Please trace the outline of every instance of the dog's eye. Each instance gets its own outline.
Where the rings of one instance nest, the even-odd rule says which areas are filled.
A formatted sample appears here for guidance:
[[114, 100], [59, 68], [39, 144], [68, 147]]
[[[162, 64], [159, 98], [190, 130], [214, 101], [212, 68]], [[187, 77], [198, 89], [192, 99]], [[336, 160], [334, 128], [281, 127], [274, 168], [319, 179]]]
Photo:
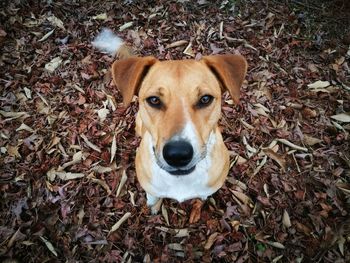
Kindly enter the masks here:
[[162, 105], [162, 103], [159, 97], [153, 96], [149, 97], [146, 100], [148, 104], [152, 107], [156, 108], [160, 108]]
[[210, 104], [213, 100], [214, 99], [213, 96], [209, 95], [205, 95], [201, 97], [197, 104], [197, 107], [201, 108], [210, 105]]

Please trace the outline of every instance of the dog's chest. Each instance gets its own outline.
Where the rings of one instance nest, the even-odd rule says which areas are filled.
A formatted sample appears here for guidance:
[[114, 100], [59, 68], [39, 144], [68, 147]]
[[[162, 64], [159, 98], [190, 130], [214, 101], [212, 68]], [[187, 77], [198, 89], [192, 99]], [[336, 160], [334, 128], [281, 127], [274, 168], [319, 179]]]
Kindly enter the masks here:
[[[176, 200], [180, 202], [194, 198], [199, 198], [206, 199], [210, 195], [214, 193], [216, 189], [211, 189], [213, 188], [207, 186], [209, 178], [208, 171], [212, 164], [209, 154], [196, 165], [196, 169], [190, 174], [181, 176], [175, 176], [168, 173], [157, 165], [156, 161], [152, 153], [152, 146], [149, 150], [151, 157], [151, 168], [152, 177], [150, 183], [151, 189], [152, 187], [152, 192], [155, 196], [165, 198], [171, 198]], [[147, 140], [150, 138], [143, 138]]]

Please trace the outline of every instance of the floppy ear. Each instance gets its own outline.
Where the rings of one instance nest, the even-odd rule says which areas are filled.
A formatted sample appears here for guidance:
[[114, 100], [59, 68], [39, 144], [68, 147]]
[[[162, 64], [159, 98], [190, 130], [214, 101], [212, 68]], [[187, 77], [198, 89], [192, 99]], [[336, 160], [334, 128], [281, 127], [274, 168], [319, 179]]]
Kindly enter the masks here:
[[227, 89], [235, 103], [238, 104], [240, 95], [240, 88], [244, 80], [247, 70], [247, 63], [244, 57], [240, 55], [215, 55], [213, 56], [207, 56], [203, 57], [203, 60], [215, 75], [220, 82], [223, 88]]
[[123, 99], [124, 106], [127, 107], [130, 103], [134, 95], [138, 93], [139, 88], [150, 67], [158, 60], [153, 57], [131, 57], [129, 58], [115, 61], [112, 66], [112, 75], [114, 83], [120, 91], [122, 95]]

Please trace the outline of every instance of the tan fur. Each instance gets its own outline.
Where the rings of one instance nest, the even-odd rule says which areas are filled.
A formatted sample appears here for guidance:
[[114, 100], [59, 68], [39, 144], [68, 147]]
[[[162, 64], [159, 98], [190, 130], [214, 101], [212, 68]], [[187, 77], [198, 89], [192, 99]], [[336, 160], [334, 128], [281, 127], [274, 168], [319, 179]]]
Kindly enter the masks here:
[[[136, 131], [142, 138], [147, 131], [154, 139], [155, 152], [160, 153], [165, 143], [184, 128], [186, 120], [190, 119], [195, 127], [200, 146], [204, 145], [208, 140], [210, 133], [214, 131], [216, 138], [216, 143], [211, 153], [212, 166], [209, 170], [209, 177], [208, 186], [217, 189], [221, 187], [228, 173], [229, 167], [229, 156], [218, 128], [217, 124], [221, 114], [221, 91], [227, 89], [237, 104], [239, 100], [239, 90], [247, 70], [247, 64], [243, 56], [229, 55], [205, 57], [201, 60], [159, 61], [152, 57], [138, 58], [134, 57], [114, 62], [112, 69], [113, 78], [116, 85], [121, 92], [125, 106], [130, 103], [134, 94], [138, 94], [139, 100], [139, 110], [136, 120]], [[148, 184], [152, 177], [150, 169], [151, 156], [149, 150], [149, 146], [143, 139], [137, 152], [136, 161], [136, 168], [138, 179], [145, 190], [152, 194]], [[145, 100], [151, 96], [158, 96], [165, 105], [162, 109], [152, 108]], [[208, 94], [213, 96], [215, 100], [207, 107], [199, 109], [196, 105], [201, 97]]]

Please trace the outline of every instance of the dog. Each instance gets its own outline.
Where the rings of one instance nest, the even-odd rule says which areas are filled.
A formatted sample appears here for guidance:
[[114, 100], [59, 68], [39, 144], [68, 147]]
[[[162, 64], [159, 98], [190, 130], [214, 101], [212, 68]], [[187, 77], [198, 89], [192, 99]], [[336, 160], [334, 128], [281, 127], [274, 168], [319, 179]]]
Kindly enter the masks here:
[[[148, 206], [154, 206], [160, 198], [170, 198], [182, 202], [186, 200], [197, 198], [204, 200], [222, 187], [228, 174], [230, 161], [228, 151], [224, 143], [218, 124], [221, 114], [221, 100], [222, 92], [228, 90], [234, 102], [239, 104], [240, 90], [247, 71], [247, 63], [244, 57], [240, 55], [217, 55], [205, 56], [198, 61], [193, 59], [161, 61], [152, 56], [140, 57], [126, 55], [123, 59], [116, 59], [111, 68], [113, 81], [123, 97], [123, 103], [126, 108], [137, 94], [140, 107], [136, 117], [136, 132], [142, 139], [136, 153], [135, 165], [138, 181], [146, 192]], [[114, 52], [123, 46], [116, 36], [109, 32], [110, 39], [103, 38], [101, 34], [94, 44], [97, 48], [106, 45]]]

